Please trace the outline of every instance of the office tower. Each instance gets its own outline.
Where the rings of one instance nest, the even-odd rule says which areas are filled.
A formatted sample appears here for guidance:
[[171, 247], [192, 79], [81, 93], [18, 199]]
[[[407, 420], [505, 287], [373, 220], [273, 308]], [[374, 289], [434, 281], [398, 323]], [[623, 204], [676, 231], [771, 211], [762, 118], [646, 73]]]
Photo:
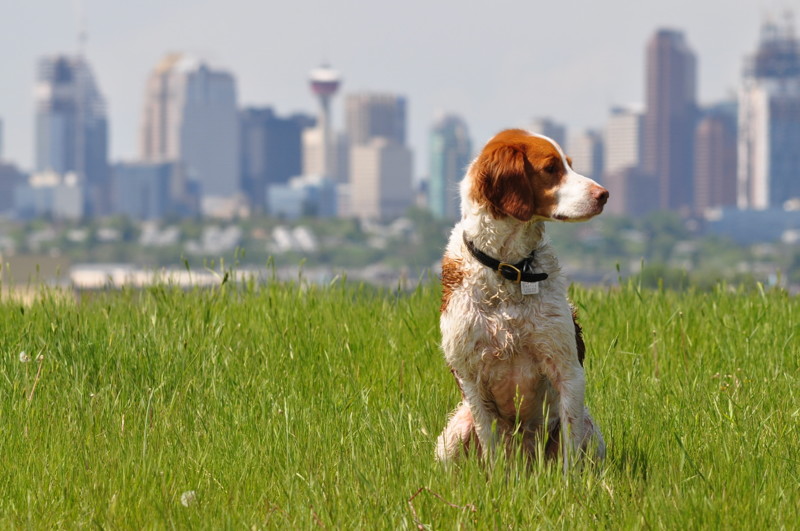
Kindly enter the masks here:
[[307, 129], [303, 134], [303, 174], [324, 176], [337, 181], [346, 181], [346, 175], [339, 175], [338, 147], [338, 136], [334, 133], [331, 115], [330, 102], [339, 89], [341, 82], [341, 75], [326, 64], [311, 71], [309, 78], [310, 87], [313, 94], [317, 97], [319, 104], [319, 110], [316, 127]]
[[610, 174], [623, 169], [641, 166], [642, 158], [643, 114], [639, 108], [631, 106], [627, 107], [619, 106], [611, 109], [611, 114], [606, 124], [604, 144], [604, 174]]
[[272, 108], [246, 108], [240, 112], [240, 147], [241, 153], [240, 164], [242, 189], [254, 209], [264, 212], [268, 203], [267, 192], [270, 185], [287, 183], [290, 179], [302, 173], [303, 148], [302, 141], [303, 133], [314, 126], [315, 122], [313, 118], [307, 115], [297, 114], [284, 118], [276, 115]]
[[406, 147], [383, 137], [375, 137], [367, 143], [354, 145], [351, 150], [350, 212], [357, 217], [387, 221], [402, 216], [412, 203], [412, 154]]
[[562, 124], [560, 124], [549, 118], [545, 117], [538, 117], [531, 120], [529, 130], [534, 133], [546, 136], [558, 143], [562, 148], [566, 147], [566, 127]]
[[656, 182], [653, 176], [643, 171], [641, 167], [643, 138], [643, 114], [638, 106], [618, 106], [612, 108], [606, 126], [604, 136], [604, 167], [602, 180], [603, 184], [610, 192], [610, 197], [604, 211], [610, 214], [633, 216], [642, 216], [658, 208], [656, 189]]
[[412, 154], [405, 145], [406, 133], [406, 100], [402, 96], [378, 93], [349, 94], [346, 99], [346, 130], [350, 146], [350, 185], [346, 201], [348, 205], [342, 209], [350, 214], [363, 218], [387, 220], [403, 215], [412, 202]]
[[694, 130], [696, 123], [696, 65], [695, 56], [686, 43], [683, 33], [671, 30], [663, 29], [657, 31], [647, 44], [646, 75], [646, 107], [644, 120], [643, 170], [653, 175], [658, 183], [657, 194], [659, 209], [686, 210], [692, 206], [693, 179], [692, 175]]
[[738, 192], [737, 202], [739, 207], [745, 209], [779, 208], [789, 199], [800, 197], [800, 89], [800, 44], [794, 35], [791, 25], [788, 21], [782, 26], [769, 21], [763, 25], [759, 44], [755, 54], [747, 59], [739, 97]]
[[37, 172], [53, 172], [62, 175], [72, 172], [76, 175], [78, 186], [84, 189], [84, 207], [81, 212], [90, 215], [102, 213], [107, 209], [109, 198], [108, 133], [105, 102], [95, 82], [90, 66], [82, 56], [57, 55], [39, 59], [35, 93], [36, 117], [36, 156], [35, 167]]
[[598, 182], [602, 180], [602, 176], [604, 165], [603, 159], [604, 153], [604, 144], [602, 136], [599, 132], [591, 130], [585, 130], [571, 136], [565, 149], [567, 153], [571, 158], [573, 163], [573, 169], [577, 172]]
[[239, 127], [235, 79], [230, 73], [212, 68], [197, 58], [182, 54], [168, 54], [154, 69], [147, 82], [140, 141], [141, 159], [146, 162], [180, 161], [184, 164], [189, 178], [198, 182], [201, 190], [204, 213], [208, 213], [219, 200], [236, 197], [240, 193], [239, 178]]
[[702, 214], [706, 209], [716, 207], [735, 206], [737, 196], [737, 108], [735, 102], [717, 105], [704, 110], [696, 130], [695, 141], [694, 180], [694, 211]]
[[[325, 148], [325, 138], [322, 130], [318, 127], [307, 127], [302, 132], [302, 175], [323, 175], [330, 171], [329, 179], [344, 185], [348, 179], [348, 156], [349, 146], [346, 136], [342, 133], [332, 132], [328, 141], [329, 145]], [[327, 151], [327, 156], [323, 155]]]
[[460, 218], [460, 201], [458, 185], [462, 178], [471, 160], [472, 149], [467, 126], [461, 117], [453, 115], [443, 115], [436, 121], [431, 130], [430, 137], [430, 160], [428, 190], [428, 207], [436, 218], [454, 220]]
[[404, 97], [391, 94], [379, 93], [359, 93], [347, 95], [345, 103], [346, 134], [351, 145], [368, 144], [373, 138], [380, 137], [385, 138], [399, 145], [405, 145], [406, 139], [406, 101]]

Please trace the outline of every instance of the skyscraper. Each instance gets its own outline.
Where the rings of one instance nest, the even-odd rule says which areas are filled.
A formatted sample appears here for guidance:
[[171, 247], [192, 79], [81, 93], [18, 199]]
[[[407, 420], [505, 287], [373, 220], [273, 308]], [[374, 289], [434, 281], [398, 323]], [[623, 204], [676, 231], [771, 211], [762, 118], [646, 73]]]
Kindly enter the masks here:
[[457, 219], [460, 214], [459, 195], [458, 184], [463, 177], [472, 155], [472, 149], [467, 126], [461, 117], [453, 115], [442, 115], [435, 123], [431, 130], [430, 137], [429, 198], [428, 205], [435, 217], [442, 219]]
[[611, 109], [611, 114], [607, 122], [605, 131], [604, 154], [604, 174], [610, 174], [626, 168], [639, 167], [642, 161], [643, 114], [639, 108], [618, 106]]
[[236, 197], [240, 192], [239, 175], [239, 128], [235, 79], [228, 72], [213, 69], [197, 58], [182, 54], [168, 54], [154, 69], [147, 82], [140, 142], [141, 158], [146, 162], [180, 161], [184, 163], [189, 178], [198, 182], [201, 188], [203, 209], [206, 213], [215, 200]]
[[406, 139], [406, 101], [404, 97], [392, 94], [367, 92], [365, 93], [349, 94], [346, 99], [345, 117], [346, 123], [346, 132], [351, 145], [368, 144], [373, 138], [380, 137], [385, 138], [399, 145], [405, 145]]
[[351, 146], [349, 159], [350, 171], [349, 213], [364, 218], [388, 220], [402, 215], [412, 203], [412, 153], [405, 145], [406, 135], [406, 100], [402, 96], [378, 93], [349, 94], [346, 100], [346, 133]]
[[611, 214], [634, 216], [641, 216], [658, 208], [657, 198], [655, 193], [656, 185], [654, 177], [641, 169], [643, 136], [643, 114], [637, 106], [613, 107], [605, 129], [603, 185], [610, 190], [611, 195], [605, 211]]
[[660, 28], [647, 44], [646, 75], [646, 108], [644, 119], [643, 170], [654, 176], [658, 184], [658, 208], [677, 210], [691, 208], [692, 202], [693, 180], [692, 176], [694, 131], [696, 119], [696, 60], [686, 41], [682, 32]]
[[303, 172], [302, 164], [303, 152], [302, 133], [315, 125], [313, 117], [297, 114], [284, 118], [276, 115], [272, 108], [250, 108], [240, 111], [241, 139], [241, 158], [240, 163], [242, 188], [250, 203], [257, 210], [263, 211], [267, 203], [266, 193], [270, 185], [287, 183], [291, 178], [299, 175]]
[[105, 101], [97, 87], [91, 69], [83, 56], [57, 55], [43, 58], [39, 61], [35, 93], [36, 107], [36, 156], [35, 167], [38, 172], [53, 172], [62, 175], [73, 171], [84, 190], [84, 211], [89, 215], [101, 213], [108, 208], [109, 200], [108, 130]]
[[716, 207], [735, 206], [737, 196], [737, 148], [736, 103], [720, 104], [704, 110], [703, 115], [697, 127], [695, 138], [694, 183], [694, 210], [698, 213], [703, 213], [706, 209]]
[[410, 150], [404, 146], [383, 137], [375, 137], [365, 144], [354, 145], [351, 150], [351, 171], [350, 212], [358, 217], [386, 221], [402, 216], [412, 203], [412, 184], [411, 180], [412, 164], [412, 156]]
[[755, 54], [747, 59], [739, 98], [738, 191], [737, 203], [740, 208], [761, 209], [781, 207], [786, 200], [800, 197], [800, 102], [800, 43], [795, 37], [789, 21], [782, 27], [772, 22], [767, 22], [762, 26], [761, 39]]

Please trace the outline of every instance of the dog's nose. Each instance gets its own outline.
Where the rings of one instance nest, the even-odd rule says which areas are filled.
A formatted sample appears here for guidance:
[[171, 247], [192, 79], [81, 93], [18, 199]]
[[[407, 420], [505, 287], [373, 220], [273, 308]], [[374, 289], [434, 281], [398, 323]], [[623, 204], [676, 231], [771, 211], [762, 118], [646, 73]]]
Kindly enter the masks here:
[[600, 186], [597, 186], [592, 188], [591, 194], [594, 199], [602, 205], [603, 205], [607, 202], [609, 195], [608, 190]]

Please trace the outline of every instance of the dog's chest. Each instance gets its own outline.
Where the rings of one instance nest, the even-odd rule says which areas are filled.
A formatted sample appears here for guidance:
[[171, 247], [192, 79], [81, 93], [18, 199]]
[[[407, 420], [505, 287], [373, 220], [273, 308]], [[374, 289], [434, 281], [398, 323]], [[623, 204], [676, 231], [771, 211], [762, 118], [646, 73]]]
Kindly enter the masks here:
[[485, 360], [481, 367], [479, 382], [485, 397], [493, 403], [499, 417], [512, 423], [515, 418], [527, 423], [540, 424], [543, 418], [544, 404], [549, 404], [555, 413], [554, 405], [557, 401], [557, 394], [551, 383], [543, 373], [542, 360], [533, 355], [520, 355], [504, 360], [499, 359]]
[[448, 312], [442, 315], [442, 329], [445, 351], [449, 362], [454, 368], [474, 374], [481, 365], [491, 361], [525, 360], [534, 368], [555, 356], [563, 355], [570, 343], [572, 322], [565, 296], [559, 297], [545, 286], [539, 294], [522, 296], [518, 285], [505, 283], [500, 287], [491, 287], [488, 291], [481, 288], [471, 290], [467, 289], [454, 296], [454, 303]]

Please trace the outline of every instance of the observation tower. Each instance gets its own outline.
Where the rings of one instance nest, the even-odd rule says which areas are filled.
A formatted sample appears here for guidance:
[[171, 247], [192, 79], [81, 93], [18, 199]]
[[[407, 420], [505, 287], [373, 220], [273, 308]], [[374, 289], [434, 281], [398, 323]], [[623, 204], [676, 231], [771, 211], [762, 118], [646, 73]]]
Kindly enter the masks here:
[[326, 63], [310, 72], [309, 79], [311, 91], [319, 99], [320, 109], [317, 126], [321, 136], [322, 144], [321, 154], [322, 158], [321, 165], [325, 176], [332, 177], [334, 173], [333, 161], [334, 157], [330, 110], [330, 101], [337, 92], [341, 83], [341, 76]]

